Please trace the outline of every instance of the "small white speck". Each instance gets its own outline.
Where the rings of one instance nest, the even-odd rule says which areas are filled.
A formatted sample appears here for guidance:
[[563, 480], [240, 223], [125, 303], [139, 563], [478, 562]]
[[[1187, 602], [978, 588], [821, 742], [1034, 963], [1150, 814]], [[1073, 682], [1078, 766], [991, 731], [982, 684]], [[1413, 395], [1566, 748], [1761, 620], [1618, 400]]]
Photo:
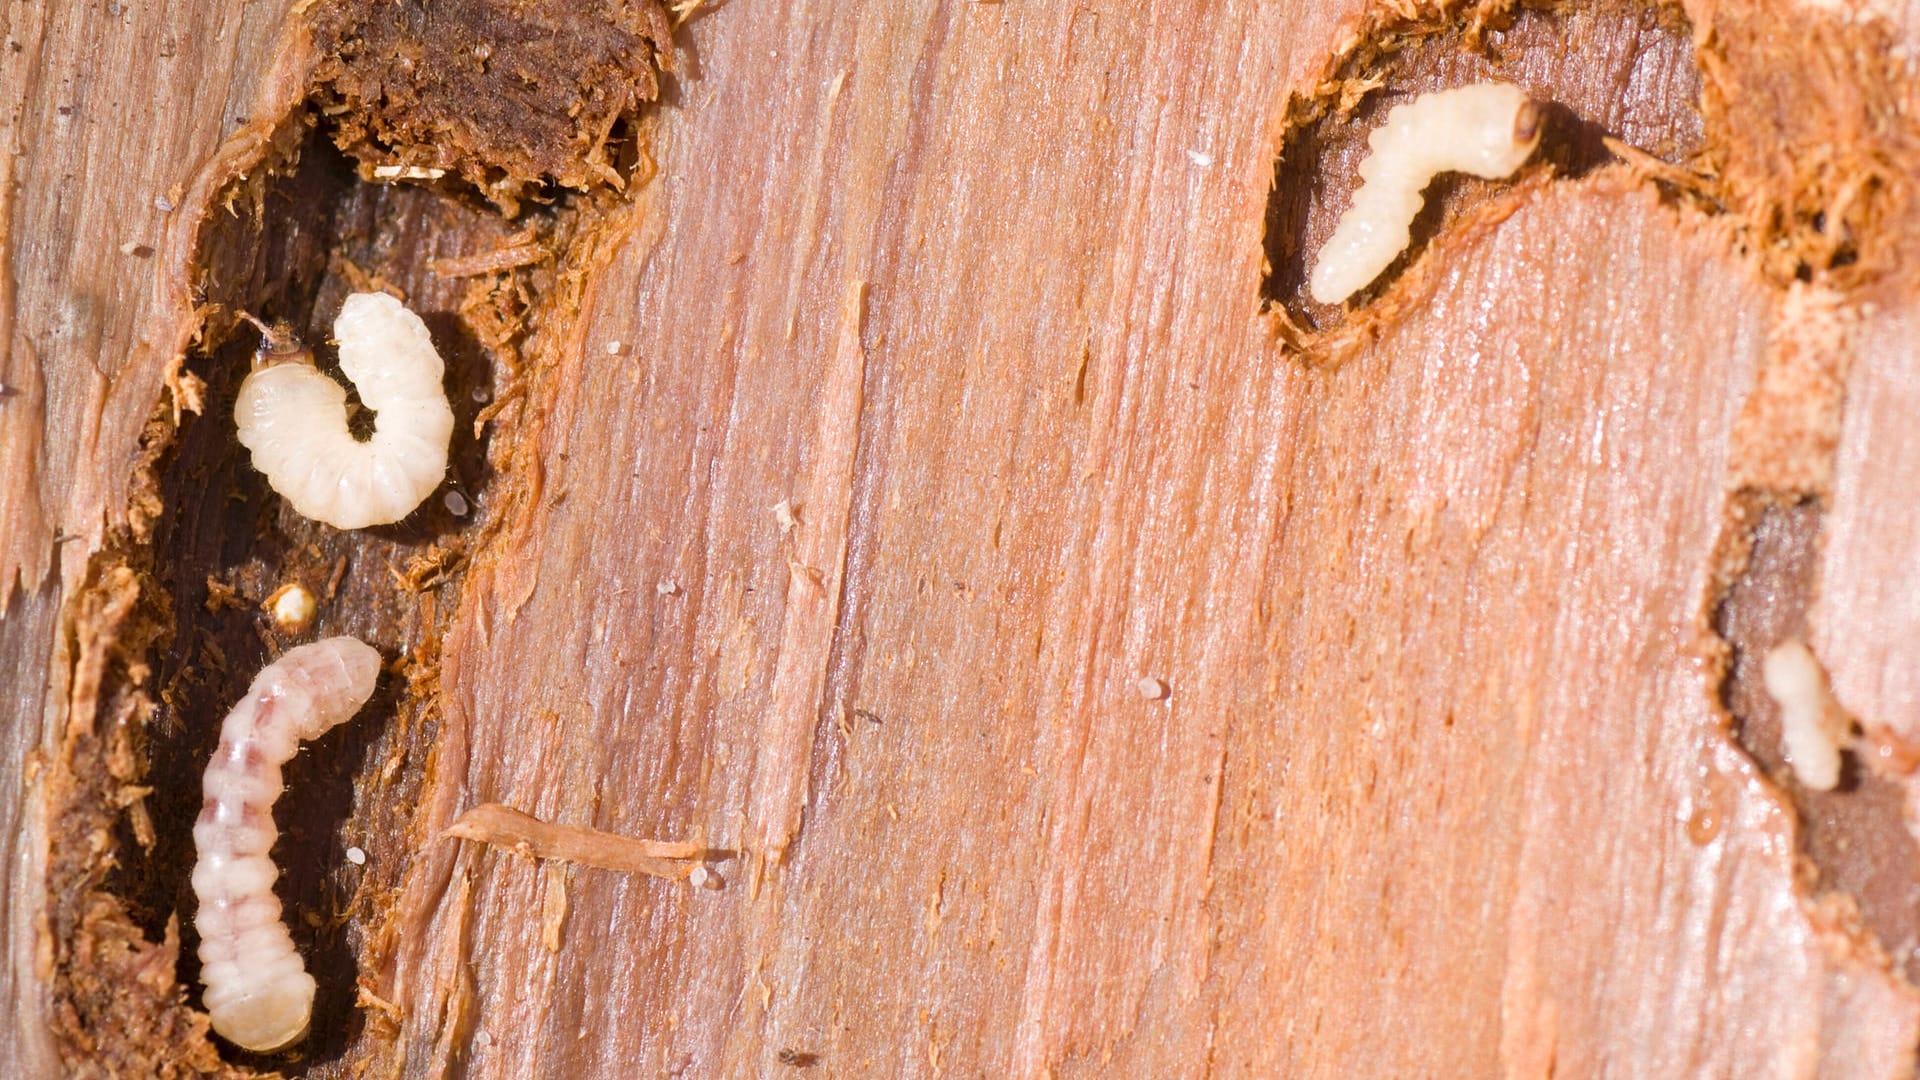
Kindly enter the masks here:
[[1168, 694], [1168, 685], [1162, 680], [1151, 676], [1141, 678], [1136, 685], [1136, 689], [1142, 697], [1151, 700], [1159, 700], [1165, 698]]
[[357, 846], [352, 846], [347, 848], [345, 854], [348, 861], [357, 866], [365, 865], [368, 857], [364, 850]]
[[799, 505], [789, 500], [783, 500], [772, 508], [774, 515], [783, 535], [790, 533], [799, 524]]
[[1202, 169], [1209, 168], [1215, 163], [1212, 154], [1201, 151], [1189, 149], [1186, 153], [1192, 163]]
[[312, 592], [299, 583], [295, 582], [281, 586], [267, 600], [265, 606], [278, 627], [286, 634], [303, 634], [312, 624], [317, 611], [317, 602]]
[[702, 864], [691, 869], [687, 878], [688, 884], [695, 888], [710, 889], [718, 889], [722, 886], [723, 882], [719, 875], [710, 871]]
[[448, 491], [443, 498], [443, 502], [448, 511], [456, 516], [465, 516], [469, 511], [470, 507], [467, 499], [457, 491]]
[[657, 583], [656, 588], [657, 595], [668, 596], [675, 595], [678, 591], [678, 583], [670, 579]]
[[145, 246], [137, 241], [128, 241], [119, 246], [119, 251], [124, 255], [129, 255], [129, 256], [142, 254], [146, 250]]
[[171, 213], [175, 208], [175, 204], [170, 200], [164, 196], [156, 196], [153, 201], [154, 208], [163, 213]]
[[615, 340], [610, 340], [604, 346], [605, 352], [609, 355], [618, 355], [622, 350], [622, 342]]
[[471, 391], [470, 396], [474, 402], [483, 404], [489, 401], [491, 397], [490, 391], [486, 387], [476, 386]]

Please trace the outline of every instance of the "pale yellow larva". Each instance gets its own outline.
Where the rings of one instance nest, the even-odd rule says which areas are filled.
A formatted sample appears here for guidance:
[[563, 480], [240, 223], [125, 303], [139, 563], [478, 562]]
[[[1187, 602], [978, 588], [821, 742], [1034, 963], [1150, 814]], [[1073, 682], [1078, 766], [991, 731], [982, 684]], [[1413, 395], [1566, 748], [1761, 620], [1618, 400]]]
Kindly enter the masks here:
[[376, 416], [372, 438], [357, 441], [348, 428], [344, 388], [314, 367], [311, 354], [283, 326], [266, 332], [252, 372], [243, 383], [234, 408], [238, 439], [251, 453], [253, 464], [300, 514], [346, 530], [400, 521], [438, 487], [445, 476], [454, 418], [442, 385], [444, 366], [420, 317], [386, 293], [359, 293], [348, 296], [334, 324], [341, 369]]
[[262, 670], [223, 722], [220, 740], [203, 778], [203, 808], [193, 830], [198, 858], [190, 880], [199, 903], [194, 920], [199, 934], [203, 1001], [215, 1032], [246, 1050], [275, 1050], [305, 1036], [316, 987], [280, 918], [281, 905], [271, 889], [279, 873], [268, 854], [278, 834], [271, 808], [283, 788], [281, 769], [299, 745], [353, 716], [372, 694], [380, 665], [379, 652], [352, 637], [340, 636], [294, 648]]
[[1851, 742], [1852, 724], [1832, 696], [1824, 670], [1809, 648], [1800, 640], [1788, 640], [1768, 651], [1762, 659], [1762, 684], [1780, 711], [1783, 751], [1796, 777], [1810, 790], [1832, 790], [1840, 780], [1843, 750]]
[[1541, 108], [1516, 86], [1490, 82], [1430, 93], [1391, 109], [1384, 124], [1368, 136], [1369, 155], [1358, 169], [1362, 183], [1319, 254], [1308, 283], [1312, 299], [1329, 305], [1342, 302], [1377, 278], [1411, 242], [1411, 224], [1421, 209], [1424, 189], [1436, 174], [1459, 171], [1490, 180], [1508, 177], [1531, 156], [1540, 139]]

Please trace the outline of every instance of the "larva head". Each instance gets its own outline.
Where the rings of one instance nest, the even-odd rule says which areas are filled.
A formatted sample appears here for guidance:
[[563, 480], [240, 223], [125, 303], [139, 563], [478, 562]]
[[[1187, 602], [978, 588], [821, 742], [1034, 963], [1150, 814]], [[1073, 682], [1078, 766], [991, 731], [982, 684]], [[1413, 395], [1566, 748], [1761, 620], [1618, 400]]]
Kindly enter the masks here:
[[244, 311], [239, 311], [238, 316], [253, 326], [261, 333], [261, 340], [256, 350], [251, 369], [256, 370], [282, 363], [295, 362], [313, 363], [311, 352], [304, 346], [288, 323], [280, 321], [269, 324]]
[[1523, 90], [1509, 84], [1479, 84], [1448, 92], [1459, 115], [1458, 134], [1467, 144], [1459, 147], [1458, 170], [1489, 179], [1508, 177], [1532, 155], [1540, 142], [1545, 114], [1542, 105], [1528, 98]]

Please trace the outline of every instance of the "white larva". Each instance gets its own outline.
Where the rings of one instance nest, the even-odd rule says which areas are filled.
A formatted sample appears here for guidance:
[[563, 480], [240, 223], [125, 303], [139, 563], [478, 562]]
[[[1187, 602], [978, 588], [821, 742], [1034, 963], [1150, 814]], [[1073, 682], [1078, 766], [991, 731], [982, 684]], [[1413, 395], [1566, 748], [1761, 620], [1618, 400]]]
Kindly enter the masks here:
[[1851, 723], [1831, 695], [1824, 672], [1809, 648], [1799, 640], [1791, 640], [1775, 646], [1762, 659], [1762, 678], [1765, 689], [1778, 706], [1781, 718], [1783, 746], [1788, 762], [1801, 783], [1814, 790], [1832, 790], [1839, 781], [1842, 749], [1851, 741]]
[[281, 766], [292, 757], [300, 742], [317, 736], [356, 713], [373, 691], [380, 664], [379, 652], [354, 638], [340, 636], [295, 648], [262, 670], [223, 722], [220, 740], [203, 778], [203, 808], [193, 830], [198, 858], [190, 880], [199, 903], [194, 922], [201, 938], [203, 1001], [215, 1032], [243, 1048], [262, 1052], [286, 1046], [306, 1034], [316, 987], [280, 918], [281, 905], [271, 889], [279, 873], [268, 854], [278, 834], [272, 818], [272, 806], [282, 789]]
[[1340, 303], [1378, 277], [1411, 241], [1411, 224], [1421, 209], [1424, 189], [1437, 173], [1462, 172], [1490, 180], [1508, 177], [1531, 156], [1540, 139], [1542, 109], [1521, 90], [1509, 84], [1490, 83], [1429, 93], [1391, 110], [1384, 124], [1369, 135], [1370, 154], [1358, 169], [1362, 183], [1319, 255], [1308, 282], [1312, 299], [1325, 304]]
[[270, 483], [302, 515], [346, 530], [400, 521], [439, 486], [445, 475], [454, 417], [442, 387], [444, 368], [421, 318], [386, 293], [359, 293], [348, 296], [334, 324], [341, 369], [376, 416], [374, 435], [362, 443], [348, 429], [345, 389], [314, 366], [311, 354], [283, 326], [265, 331], [253, 372], [243, 382], [234, 408], [239, 439]]

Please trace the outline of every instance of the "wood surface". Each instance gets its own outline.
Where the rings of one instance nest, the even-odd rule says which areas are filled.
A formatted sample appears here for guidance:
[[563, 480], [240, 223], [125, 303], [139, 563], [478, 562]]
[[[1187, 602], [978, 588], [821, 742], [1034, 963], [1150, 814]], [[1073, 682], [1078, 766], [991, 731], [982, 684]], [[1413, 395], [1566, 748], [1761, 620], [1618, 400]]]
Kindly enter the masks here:
[[[1373, 10], [1354, 3], [705, 5], [679, 26], [661, 101], [611, 125], [629, 150], [547, 186], [374, 183], [366, 167], [399, 125], [306, 110], [322, 61], [301, 29], [354, 5], [219, 2], [5, 7], [0, 205], [0, 671], [0, 946], [0, 1075], [833, 1076], [1912, 1076], [1920, 1039], [1920, 872], [1911, 829], [1920, 719], [1915, 325], [1913, 16], [1897, 8], [1713, 5]], [[359, 633], [392, 660], [376, 704], [289, 769], [280, 893], [321, 986], [312, 1039], [294, 1056], [244, 1056], [204, 1034], [186, 884], [199, 772], [231, 695], [284, 646], [256, 605], [288, 579], [325, 594], [316, 634]], [[402, 290], [446, 352], [461, 426], [450, 483], [470, 512], [435, 501], [404, 525], [341, 535], [281, 507], [230, 439], [230, 403], [253, 343], [230, 309], [287, 318], [317, 342], [347, 290]], [[1420, 250], [1350, 313], [1291, 306], [1288, 287], [1386, 99], [1471, 72], [1517, 78], [1647, 154], [1617, 162], [1586, 129], [1513, 185], [1450, 185], [1422, 224]], [[1841, 790], [1822, 796], [1792, 779], [1754, 657], [1785, 636], [1808, 635], [1863, 734]], [[497, 845], [441, 832], [482, 803], [558, 826], [700, 847], [707, 885], [592, 866], [522, 819]], [[1345, 113], [1334, 103], [1380, 72], [1385, 86]]]
[[202, 3], [53, 4], [16, 0], [0, 8], [0, 121], [6, 152], [0, 155], [0, 259], [0, 381], [11, 393], [0, 399], [0, 658], [6, 662], [5, 735], [0, 744], [0, 897], [4, 899], [5, 968], [0, 973], [0, 1000], [12, 1038], [0, 1040], [0, 1074], [35, 1077], [55, 1074], [46, 882], [51, 842], [37, 756], [51, 751], [64, 724], [75, 651], [62, 628], [62, 608], [84, 579], [89, 553], [101, 545], [108, 519], [124, 517], [141, 428], [159, 400], [166, 358], [141, 339], [153, 311], [155, 261], [194, 172], [245, 119], [267, 69], [289, 3]]

